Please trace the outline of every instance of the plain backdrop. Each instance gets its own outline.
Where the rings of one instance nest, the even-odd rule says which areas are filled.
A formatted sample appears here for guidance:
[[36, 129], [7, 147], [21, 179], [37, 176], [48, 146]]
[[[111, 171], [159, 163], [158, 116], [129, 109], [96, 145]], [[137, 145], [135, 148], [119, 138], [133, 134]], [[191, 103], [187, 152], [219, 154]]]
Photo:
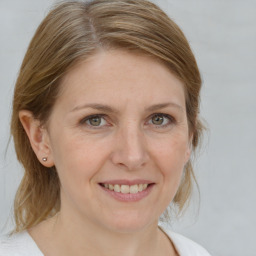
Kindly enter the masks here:
[[[159, 0], [155, 0], [183, 30], [187, 37], [196, 56], [203, 77], [202, 104], [201, 114], [207, 121], [209, 130], [205, 138], [205, 143], [196, 163], [196, 174], [200, 189], [200, 206], [197, 212], [197, 196], [192, 201], [191, 206], [183, 217], [173, 222], [173, 229], [191, 238], [204, 246], [215, 256], [256, 256], [255, 246], [256, 242], [256, 170], [255, 166], [256, 154], [256, 87], [255, 83], [256, 63], [256, 1], [250, 0]], [[0, 132], [0, 233], [5, 233], [13, 227], [11, 216], [14, 195], [22, 175], [22, 169], [16, 160], [12, 142], [6, 152], [9, 135], [9, 128], [12, 93], [19, 68], [29, 42], [36, 28], [55, 0], [0, 0], [0, 115], [1, 119]]]

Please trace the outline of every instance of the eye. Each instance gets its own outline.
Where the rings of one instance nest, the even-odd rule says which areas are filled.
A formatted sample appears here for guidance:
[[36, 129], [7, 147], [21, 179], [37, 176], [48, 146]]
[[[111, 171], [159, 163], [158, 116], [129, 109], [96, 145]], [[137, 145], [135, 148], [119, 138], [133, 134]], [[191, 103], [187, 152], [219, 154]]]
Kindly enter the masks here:
[[174, 118], [169, 115], [165, 114], [159, 114], [161, 113], [152, 115], [150, 120], [149, 123], [154, 125], [157, 126], [164, 127], [169, 125], [173, 123], [174, 122]]
[[93, 116], [89, 116], [83, 119], [80, 123], [82, 124], [86, 124], [87, 126], [96, 127], [100, 127], [105, 126], [107, 125], [107, 121], [104, 119], [104, 115], [91, 115]]
[[164, 117], [159, 115], [156, 115], [152, 117], [152, 123], [156, 125], [162, 125], [164, 122]]

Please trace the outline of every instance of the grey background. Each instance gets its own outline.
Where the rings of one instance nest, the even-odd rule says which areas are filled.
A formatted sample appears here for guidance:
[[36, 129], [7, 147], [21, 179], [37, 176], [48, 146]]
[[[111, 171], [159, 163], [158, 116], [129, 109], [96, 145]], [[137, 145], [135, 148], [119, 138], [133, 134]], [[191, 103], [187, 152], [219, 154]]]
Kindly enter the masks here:
[[[197, 59], [204, 82], [202, 93], [202, 116], [207, 120], [209, 128], [202, 151], [196, 163], [196, 173], [200, 187], [201, 199], [199, 213], [196, 206], [199, 201], [195, 195], [190, 207], [182, 218], [173, 222], [173, 228], [203, 245], [215, 256], [256, 256], [256, 188], [255, 184], [256, 178], [255, 162], [256, 158], [256, 88], [255, 84], [256, 62], [256, 1], [250, 0], [189, 0], [155, 0], [182, 28], [190, 42]], [[19, 67], [29, 42], [36, 28], [49, 9], [54, 0], [0, 0], [0, 72], [1, 76], [0, 91], [0, 115], [1, 119], [0, 136], [0, 233], [6, 233], [13, 225], [11, 219], [13, 198], [22, 174], [22, 169], [16, 161], [12, 142], [6, 154], [6, 149], [9, 136], [9, 127], [12, 92]]]

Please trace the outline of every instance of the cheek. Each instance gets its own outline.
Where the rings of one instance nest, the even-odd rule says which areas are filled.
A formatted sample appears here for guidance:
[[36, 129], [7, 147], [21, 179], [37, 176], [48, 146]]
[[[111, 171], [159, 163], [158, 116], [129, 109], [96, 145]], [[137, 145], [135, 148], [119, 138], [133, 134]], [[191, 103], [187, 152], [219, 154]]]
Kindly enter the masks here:
[[100, 168], [99, 153], [96, 148], [91, 145], [89, 147], [88, 143], [85, 143], [81, 140], [78, 141], [70, 139], [71, 140], [65, 140], [58, 144], [58, 148], [55, 148], [53, 152], [56, 164], [56, 167], [60, 181], [61, 187], [61, 199], [63, 205], [69, 205], [71, 201], [72, 204], [79, 206], [81, 202], [87, 202], [88, 199], [93, 199], [94, 196], [91, 189], [93, 179], [97, 173]]
[[167, 138], [161, 142], [157, 143], [154, 143], [154, 150], [155, 162], [158, 168], [161, 172], [164, 180], [164, 182], [171, 183], [172, 186], [177, 187], [180, 181], [186, 161], [188, 150], [188, 145], [187, 140], [183, 137], [175, 136], [171, 138]]
[[178, 166], [184, 166], [186, 162], [187, 156], [189, 151], [188, 142], [184, 137], [181, 138], [173, 136], [170, 138], [166, 138], [161, 141], [155, 142], [151, 145], [154, 147], [155, 154], [156, 154], [158, 159], [166, 165], [173, 166], [177, 165]]
[[69, 182], [76, 182], [80, 184], [88, 183], [98, 171], [105, 160], [107, 156], [107, 150], [106, 143], [102, 140], [99, 144], [87, 138], [87, 139], [80, 136], [74, 136], [70, 135], [61, 136], [62, 138], [69, 138], [64, 140], [59, 137], [55, 136], [53, 151], [53, 155], [56, 167], [62, 183]]

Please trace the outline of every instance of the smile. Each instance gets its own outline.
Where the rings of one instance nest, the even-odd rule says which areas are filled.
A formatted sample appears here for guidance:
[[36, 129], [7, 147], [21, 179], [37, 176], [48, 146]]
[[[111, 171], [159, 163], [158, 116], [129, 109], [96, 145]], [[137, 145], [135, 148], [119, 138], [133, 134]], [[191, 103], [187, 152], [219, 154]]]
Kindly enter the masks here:
[[124, 194], [136, 194], [145, 190], [146, 190], [149, 184], [141, 184], [127, 185], [111, 184], [107, 184], [105, 183], [100, 185], [104, 186], [107, 189], [113, 191]]
[[105, 194], [113, 198], [118, 201], [125, 202], [136, 202], [141, 200], [148, 196], [156, 185], [155, 183], [149, 180], [145, 180], [139, 179], [137, 180], [111, 180], [105, 181], [99, 184]]

